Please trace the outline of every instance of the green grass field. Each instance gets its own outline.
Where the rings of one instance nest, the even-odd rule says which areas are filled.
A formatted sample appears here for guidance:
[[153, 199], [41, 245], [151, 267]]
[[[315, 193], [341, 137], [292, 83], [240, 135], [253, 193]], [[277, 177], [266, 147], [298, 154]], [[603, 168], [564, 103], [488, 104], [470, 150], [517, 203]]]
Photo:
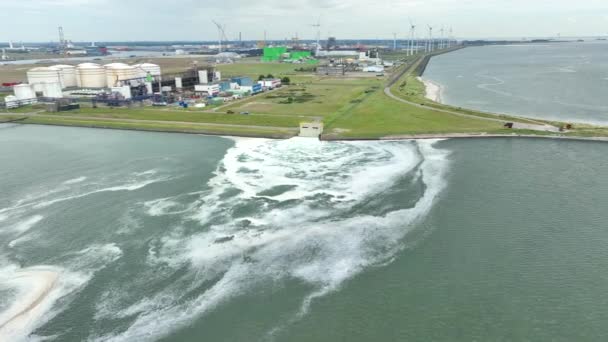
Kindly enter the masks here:
[[222, 108], [223, 111], [231, 110], [235, 112], [248, 111], [252, 113], [261, 113], [275, 115], [293, 115], [302, 116], [325, 117], [332, 115], [343, 107], [349, 105], [352, 101], [356, 101], [359, 96], [367, 91], [375, 91], [381, 87], [381, 83], [375, 79], [350, 81], [344, 80], [327, 79], [321, 80], [317, 79], [308, 83], [288, 87], [263, 95], [257, 96], [242, 102]]
[[234, 126], [217, 126], [193, 125], [177, 123], [137, 123], [82, 119], [78, 118], [71, 119], [67, 118], [37, 117], [30, 117], [19, 123], [32, 124], [70, 126], [119, 129], [134, 130], [173, 132], [195, 133], [202, 134], [227, 135], [280, 138], [290, 138], [298, 133], [288, 129], [269, 129], [257, 127], [253, 128]]
[[398, 102], [388, 97], [381, 91], [376, 91], [360, 104], [336, 116], [325, 128], [324, 135], [335, 138], [344, 137], [376, 138], [393, 135], [456, 133], [496, 132], [502, 130], [502, 124], [484, 120], [470, 119], [426, 109], [422, 109]]
[[218, 113], [198, 112], [194, 112], [176, 109], [174, 110], [165, 110], [152, 107], [145, 108], [131, 109], [118, 108], [118, 109], [99, 107], [101, 108], [83, 108], [78, 110], [53, 114], [49, 115], [82, 117], [83, 116], [99, 118], [163, 121], [180, 122], [205, 123], [216, 124], [241, 125], [284, 127], [298, 127], [301, 119], [295, 116], [281, 116], [259, 115], [254, 114], [248, 115]]
[[266, 75], [271, 74], [276, 77], [280, 77], [287, 76], [291, 78], [302, 74], [294, 70], [302, 67], [304, 65], [281, 63], [272, 63], [250, 62], [242, 63], [238, 62], [233, 64], [223, 64], [217, 65], [217, 69], [222, 72], [222, 77], [226, 78], [238, 76], [248, 76], [256, 80], [257, 80], [260, 75]]

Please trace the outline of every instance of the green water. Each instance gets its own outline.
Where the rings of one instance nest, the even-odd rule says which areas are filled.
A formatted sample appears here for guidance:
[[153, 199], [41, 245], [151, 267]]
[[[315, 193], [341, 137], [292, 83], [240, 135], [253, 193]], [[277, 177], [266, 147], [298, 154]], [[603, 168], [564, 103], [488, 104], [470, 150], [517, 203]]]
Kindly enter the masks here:
[[472, 47], [432, 58], [426, 71], [424, 77], [444, 86], [441, 92], [442, 102], [447, 104], [497, 113], [504, 113], [543, 119], [608, 125], [608, 103], [605, 98], [608, 91], [608, 43], [601, 41], [581, 43], [565, 43]]
[[0, 340], [14, 341], [45, 338], [61, 341], [117, 341], [150, 340], [177, 341], [510, 341], [514, 340], [595, 341], [607, 339], [608, 299], [607, 205], [608, 201], [607, 144], [524, 139], [327, 143], [306, 139], [275, 141], [53, 127], [1, 125], [0, 134]]

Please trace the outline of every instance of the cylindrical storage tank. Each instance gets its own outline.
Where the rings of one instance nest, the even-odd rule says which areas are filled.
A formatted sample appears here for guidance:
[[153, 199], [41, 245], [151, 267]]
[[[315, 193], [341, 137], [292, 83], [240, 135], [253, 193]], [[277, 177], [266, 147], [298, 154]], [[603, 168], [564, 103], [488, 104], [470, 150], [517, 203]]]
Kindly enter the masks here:
[[55, 65], [51, 67], [61, 70], [60, 71], [60, 76], [62, 87], [63, 88], [75, 87], [78, 86], [77, 77], [76, 67], [69, 65]]
[[161, 69], [159, 65], [148, 63], [144, 63], [142, 64], [134, 65], [135, 68], [145, 77], [149, 74], [154, 77], [157, 78], [155, 77], [161, 76]]
[[12, 87], [17, 100], [24, 100], [35, 99], [36, 95], [32, 85], [28, 84], [19, 84]]
[[96, 63], [85, 62], [85, 63], [78, 64], [77, 67], [77, 68], [80, 67], [86, 67], [95, 66], [100, 67], [100, 65]]
[[104, 67], [106, 68], [119, 67], [123, 67], [128, 66], [127, 64], [118, 62], [116, 62], [114, 63], [105, 64]]
[[145, 78], [147, 75], [147, 71], [141, 67], [143, 65], [141, 64], [136, 64], [132, 67], [135, 68], [138, 76], [136, 77], [141, 78]]
[[77, 69], [78, 79], [77, 79], [79, 87], [92, 88], [103, 88], [107, 87], [105, 69], [98, 65], [94, 64], [85, 63], [78, 66]]
[[49, 82], [44, 85], [43, 96], [49, 98], [62, 98], [63, 96], [61, 84], [58, 82]]
[[113, 65], [111, 66], [106, 66], [106, 82], [108, 87], [115, 87], [120, 85], [119, 81], [129, 80], [138, 78], [138, 74], [136, 69], [134, 67], [126, 65]]
[[60, 70], [56, 68], [50, 67], [39, 67], [31, 69], [27, 72], [28, 83], [34, 87], [34, 91], [38, 92], [42, 92], [44, 89], [44, 84], [48, 82], [52, 82], [61, 83], [60, 74]]

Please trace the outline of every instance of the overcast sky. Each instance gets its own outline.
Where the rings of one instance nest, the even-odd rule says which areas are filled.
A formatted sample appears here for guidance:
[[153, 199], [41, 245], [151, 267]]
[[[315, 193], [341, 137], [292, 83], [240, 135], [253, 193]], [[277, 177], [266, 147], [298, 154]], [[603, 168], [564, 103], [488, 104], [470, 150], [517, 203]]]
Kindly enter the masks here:
[[241, 31], [244, 40], [261, 40], [266, 29], [269, 39], [282, 39], [294, 36], [297, 32], [301, 38], [314, 38], [315, 30], [311, 25], [321, 17], [322, 37], [333, 36], [352, 39], [389, 38], [395, 32], [404, 38], [408, 33], [410, 16], [418, 28], [419, 36], [428, 23], [438, 29], [442, 26], [453, 27], [455, 37], [467, 38], [482, 37], [539, 37], [554, 36], [559, 33], [563, 36], [585, 36], [608, 35], [608, 0], [359, 0], [175, 0], [0, 0], [0, 41], [58, 41], [57, 26], [62, 25], [67, 38], [76, 41], [189, 40], [217, 40], [217, 31], [211, 20], [213, 19], [225, 24], [228, 37], [233, 40]]

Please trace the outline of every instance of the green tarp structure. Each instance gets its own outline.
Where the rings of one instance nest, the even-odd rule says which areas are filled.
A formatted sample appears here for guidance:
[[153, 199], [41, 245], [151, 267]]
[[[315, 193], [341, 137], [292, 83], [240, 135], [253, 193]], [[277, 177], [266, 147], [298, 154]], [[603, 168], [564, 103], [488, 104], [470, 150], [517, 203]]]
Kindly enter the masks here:
[[267, 47], [265, 48], [264, 49], [264, 54], [262, 58], [263, 63], [264, 62], [268, 62], [279, 61], [281, 58], [283, 54], [287, 53], [287, 48], [285, 47]]
[[292, 51], [290, 54], [290, 58], [294, 60], [295, 60], [312, 57], [311, 56], [311, 52], [309, 51]]

